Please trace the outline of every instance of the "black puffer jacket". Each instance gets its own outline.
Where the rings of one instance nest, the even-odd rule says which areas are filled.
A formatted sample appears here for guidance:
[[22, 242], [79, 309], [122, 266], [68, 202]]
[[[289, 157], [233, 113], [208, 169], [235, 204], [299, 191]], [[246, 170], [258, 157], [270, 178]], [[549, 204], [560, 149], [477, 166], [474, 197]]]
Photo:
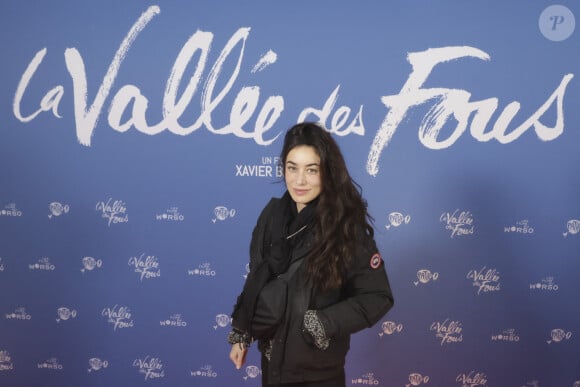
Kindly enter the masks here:
[[[284, 324], [279, 327], [273, 339], [271, 358], [267, 366], [268, 375], [264, 375], [270, 384], [321, 380], [335, 377], [343, 372], [346, 355], [350, 345], [350, 335], [365, 328], [370, 327], [380, 320], [393, 305], [393, 298], [385, 269], [374, 240], [369, 237], [361, 237], [356, 255], [352, 260], [350, 271], [341, 288], [324, 292], [315, 292], [305, 273], [305, 264], [303, 263], [289, 282], [287, 311]], [[267, 235], [270, 212], [278, 199], [273, 199], [262, 211], [252, 235], [250, 250], [250, 271], [262, 261], [264, 239]], [[313, 344], [310, 336], [303, 331], [303, 319], [306, 310], [316, 310], [331, 345], [325, 350], [320, 350]], [[294, 248], [291, 254], [291, 260], [301, 259], [309, 252], [313, 239], [313, 233], [310, 229], [307, 234]], [[232, 326], [236, 329], [236, 311], [240, 306], [240, 296], [234, 309]], [[264, 348], [268, 343], [260, 343], [259, 347]]]

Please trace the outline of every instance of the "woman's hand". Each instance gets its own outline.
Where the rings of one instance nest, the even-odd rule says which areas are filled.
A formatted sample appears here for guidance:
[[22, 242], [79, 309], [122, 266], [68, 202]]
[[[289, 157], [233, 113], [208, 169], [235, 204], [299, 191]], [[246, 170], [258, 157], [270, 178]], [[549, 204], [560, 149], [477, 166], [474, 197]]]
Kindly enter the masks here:
[[248, 350], [242, 343], [235, 343], [237, 344], [233, 344], [230, 352], [230, 356], [229, 357], [236, 367], [236, 369], [240, 369], [245, 362], [246, 357]]

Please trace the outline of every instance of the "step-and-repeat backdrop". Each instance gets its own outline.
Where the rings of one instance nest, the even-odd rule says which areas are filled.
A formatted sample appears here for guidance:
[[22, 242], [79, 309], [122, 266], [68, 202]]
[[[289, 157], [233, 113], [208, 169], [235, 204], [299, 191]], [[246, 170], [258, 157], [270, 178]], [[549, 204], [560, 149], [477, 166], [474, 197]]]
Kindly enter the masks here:
[[448, 387], [452, 386], [571, 387], [580, 385], [580, 92], [580, 36], [576, 23], [580, 8], [577, 1], [236, 1], [3, 1], [0, 12], [0, 386], [259, 386], [261, 368], [255, 347], [241, 371], [229, 363], [226, 339], [232, 306], [247, 274], [249, 238], [259, 212], [269, 198], [284, 193], [278, 160], [283, 134], [294, 123], [305, 120], [321, 122], [337, 139], [374, 216], [377, 239], [393, 285], [395, 308], [376, 325], [355, 335], [347, 361], [347, 385]]

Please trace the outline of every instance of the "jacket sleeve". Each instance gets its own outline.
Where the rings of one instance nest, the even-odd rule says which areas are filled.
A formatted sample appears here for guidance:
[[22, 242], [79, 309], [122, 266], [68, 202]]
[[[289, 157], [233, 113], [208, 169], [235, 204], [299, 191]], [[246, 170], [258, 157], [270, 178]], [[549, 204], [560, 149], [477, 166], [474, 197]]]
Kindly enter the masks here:
[[[263, 260], [265, 231], [268, 226], [268, 221], [276, 199], [272, 198], [267, 205], [263, 208], [253, 229], [252, 234], [249, 251], [249, 263], [250, 273], [252, 273]], [[234, 306], [232, 314], [232, 318], [236, 320], [243, 298], [243, 291], [237, 298], [236, 303]], [[249, 273], [245, 280], [250, 282], [252, 277]]]
[[326, 337], [342, 336], [351, 334], [373, 325], [377, 322], [393, 307], [394, 300], [383, 261], [373, 239], [359, 250], [351, 265], [351, 270], [342, 288], [343, 299], [337, 303], [316, 312], [323, 325]]

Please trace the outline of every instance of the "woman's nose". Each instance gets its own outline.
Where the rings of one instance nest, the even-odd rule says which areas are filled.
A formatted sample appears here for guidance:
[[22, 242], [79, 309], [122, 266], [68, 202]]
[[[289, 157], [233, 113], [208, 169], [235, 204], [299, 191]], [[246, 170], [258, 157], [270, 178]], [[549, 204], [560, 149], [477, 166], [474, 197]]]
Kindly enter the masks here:
[[304, 171], [300, 171], [297, 173], [296, 182], [299, 184], [304, 184], [306, 182], [306, 178], [305, 173]]

